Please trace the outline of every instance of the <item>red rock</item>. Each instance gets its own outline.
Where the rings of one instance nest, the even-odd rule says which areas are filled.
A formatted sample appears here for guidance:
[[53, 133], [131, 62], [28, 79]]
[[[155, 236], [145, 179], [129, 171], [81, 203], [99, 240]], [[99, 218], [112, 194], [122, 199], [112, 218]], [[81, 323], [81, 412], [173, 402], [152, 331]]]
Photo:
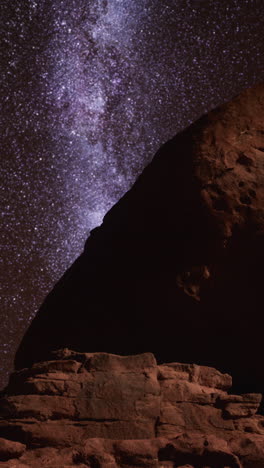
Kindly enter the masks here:
[[80, 363], [76, 362], [75, 360], [71, 360], [67, 359], [68, 360], [58, 360], [46, 362], [42, 362], [34, 364], [30, 370], [31, 373], [40, 374], [53, 372], [57, 373], [58, 371], [62, 372], [71, 373], [77, 373], [81, 366]]
[[193, 364], [171, 363], [159, 366], [159, 378], [163, 380], [176, 378], [181, 380], [185, 380], [190, 382], [217, 389], [228, 390], [232, 385], [232, 377], [227, 374], [223, 374], [217, 370], [211, 367], [205, 366], [200, 366]]
[[77, 412], [72, 399], [66, 397], [60, 396], [34, 395], [19, 395], [17, 396], [11, 396], [0, 400], [1, 410], [1, 414], [6, 417], [11, 419], [28, 418], [34, 418], [41, 421], [49, 419], [58, 419], [62, 418], [67, 419], [75, 419], [77, 415]]
[[[58, 467], [86, 466], [102, 468], [121, 468], [135, 466], [150, 468], [173, 467], [176, 462], [178, 466], [204, 467], [257, 468], [264, 467], [264, 416], [255, 414], [260, 404], [261, 396], [257, 394], [231, 395], [226, 392], [231, 383], [231, 377], [212, 368], [195, 365], [174, 363], [157, 365], [154, 356], [148, 353], [141, 356], [115, 356], [102, 353], [75, 353], [76, 362], [73, 358], [74, 352], [64, 351], [58, 354], [58, 364], [52, 361], [12, 374], [6, 396], [0, 401], [0, 436], [26, 445], [27, 449], [19, 458], [19, 465], [35, 468], [52, 466], [51, 453]], [[27, 390], [26, 394], [13, 394], [17, 383], [19, 389]], [[69, 360], [69, 364], [62, 364], [62, 354], [65, 361]], [[15, 466], [7, 462], [6, 467]]]
[[235, 418], [248, 417], [254, 415], [257, 411], [262, 400], [262, 394], [246, 394], [244, 395], [223, 395], [218, 398], [218, 404], [223, 410], [225, 417], [231, 418]]
[[18, 458], [23, 454], [26, 449], [26, 445], [19, 443], [21, 442], [16, 442], [2, 438], [0, 438], [0, 462], [3, 461], [11, 459]]
[[105, 353], [86, 353], [87, 360], [85, 363], [85, 367], [90, 371], [102, 371], [106, 370], [108, 372], [112, 370], [116, 372], [127, 372], [131, 371], [134, 372], [135, 368], [139, 370], [145, 370], [155, 368], [156, 370], [156, 360], [152, 353], [148, 353], [136, 355], [128, 356], [123, 356], [113, 355]]
[[246, 434], [239, 437], [231, 438], [229, 444], [232, 451], [238, 455], [241, 461], [243, 468], [263, 468], [264, 464], [264, 446], [262, 436], [258, 436], [250, 434]]

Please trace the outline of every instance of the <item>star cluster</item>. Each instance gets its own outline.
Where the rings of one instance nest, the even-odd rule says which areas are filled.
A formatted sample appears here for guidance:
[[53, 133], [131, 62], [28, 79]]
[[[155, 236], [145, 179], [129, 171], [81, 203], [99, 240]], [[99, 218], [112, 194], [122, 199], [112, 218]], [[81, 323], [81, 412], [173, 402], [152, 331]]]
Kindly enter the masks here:
[[2, 78], [0, 95], [1, 101], [1, 210], [3, 219], [1, 233], [1, 334], [0, 338], [1, 366], [1, 387], [5, 383], [18, 342], [47, 292], [80, 252], [91, 229], [100, 224], [105, 213], [130, 186], [161, 144], [211, 108], [229, 99], [244, 88], [264, 79], [263, 57], [264, 51], [264, 27], [263, 4], [260, 0], [110, 0], [3, 0], [0, 5], [2, 38], [1, 59]]

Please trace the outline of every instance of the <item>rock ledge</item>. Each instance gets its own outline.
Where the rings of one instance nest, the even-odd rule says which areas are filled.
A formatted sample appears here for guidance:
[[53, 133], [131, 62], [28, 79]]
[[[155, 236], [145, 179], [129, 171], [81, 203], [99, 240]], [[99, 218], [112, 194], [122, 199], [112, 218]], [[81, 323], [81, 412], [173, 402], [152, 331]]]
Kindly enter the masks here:
[[233, 395], [229, 393], [232, 383], [232, 377], [213, 368], [191, 364], [173, 363], [158, 365], [152, 353], [128, 356], [121, 356], [104, 353], [79, 353], [64, 349], [55, 353], [52, 361], [35, 363], [30, 369], [23, 369], [12, 374], [6, 392], [0, 400], [0, 465], [8, 467], [69, 467], [73, 466], [97, 468], [132, 467], [201, 467], [222, 468], [226, 467], [264, 468], [264, 417], [257, 414], [261, 399], [261, 394]]

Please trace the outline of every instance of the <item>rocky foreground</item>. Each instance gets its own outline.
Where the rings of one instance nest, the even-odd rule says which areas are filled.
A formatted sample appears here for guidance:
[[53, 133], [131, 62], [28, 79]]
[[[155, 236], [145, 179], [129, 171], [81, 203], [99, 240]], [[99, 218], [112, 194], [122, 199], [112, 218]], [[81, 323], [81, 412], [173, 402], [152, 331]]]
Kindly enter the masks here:
[[158, 365], [152, 353], [129, 356], [121, 356], [104, 353], [78, 353], [65, 349], [55, 352], [53, 361], [36, 363], [31, 368], [13, 372], [9, 384], [0, 401], [0, 465], [7, 468], [46, 467], [83, 467], [100, 468], [135, 467], [236, 468], [264, 468], [264, 416], [256, 414], [262, 398], [261, 394], [234, 395], [229, 393], [232, 385], [231, 376], [210, 367], [188, 364], [173, 363]]

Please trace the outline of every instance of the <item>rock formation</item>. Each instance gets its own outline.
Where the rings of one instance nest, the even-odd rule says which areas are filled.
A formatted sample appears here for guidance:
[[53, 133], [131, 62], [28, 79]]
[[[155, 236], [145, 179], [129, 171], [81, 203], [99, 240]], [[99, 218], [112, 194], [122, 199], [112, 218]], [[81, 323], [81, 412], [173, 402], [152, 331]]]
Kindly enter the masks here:
[[162, 147], [128, 193], [107, 213], [101, 226], [93, 230], [86, 243], [84, 251], [64, 275], [45, 300], [23, 339], [16, 356], [16, 368], [30, 367], [35, 362], [50, 358], [53, 350], [66, 347], [82, 352], [108, 352], [125, 355], [153, 351], [159, 362], [169, 361], [192, 362], [216, 367], [233, 375], [235, 388], [241, 392], [263, 391], [264, 367], [259, 363], [262, 352], [263, 328], [263, 305], [262, 290], [264, 247], [264, 84], [244, 92], [229, 103], [214, 110], [180, 133]]
[[[264, 416], [259, 413], [263, 390], [264, 370], [261, 362], [263, 333], [262, 269], [264, 252], [264, 85], [259, 85], [237, 97], [231, 102], [209, 113], [163, 146], [130, 190], [105, 216], [102, 226], [92, 231], [83, 253], [64, 275], [45, 300], [23, 339], [16, 356], [16, 369], [0, 399], [0, 465], [7, 468], [29, 468], [53, 467], [128, 468], [136, 466], [143, 468], [264, 468]], [[229, 372], [234, 376], [233, 392], [229, 393], [232, 382]], [[156, 353], [158, 363], [149, 351]]]
[[264, 468], [264, 416], [256, 414], [262, 396], [258, 394], [234, 395], [229, 393], [232, 383], [231, 377], [213, 368], [191, 364], [170, 363], [158, 365], [152, 353], [129, 356], [120, 356], [103, 353], [78, 353], [65, 349], [54, 354], [52, 361], [34, 364], [31, 368], [12, 373], [6, 393], [0, 401], [0, 465], [4, 467], [31, 468], [53, 467], [128, 468], [132, 467], [151, 468], [173, 467], [184, 468]]

